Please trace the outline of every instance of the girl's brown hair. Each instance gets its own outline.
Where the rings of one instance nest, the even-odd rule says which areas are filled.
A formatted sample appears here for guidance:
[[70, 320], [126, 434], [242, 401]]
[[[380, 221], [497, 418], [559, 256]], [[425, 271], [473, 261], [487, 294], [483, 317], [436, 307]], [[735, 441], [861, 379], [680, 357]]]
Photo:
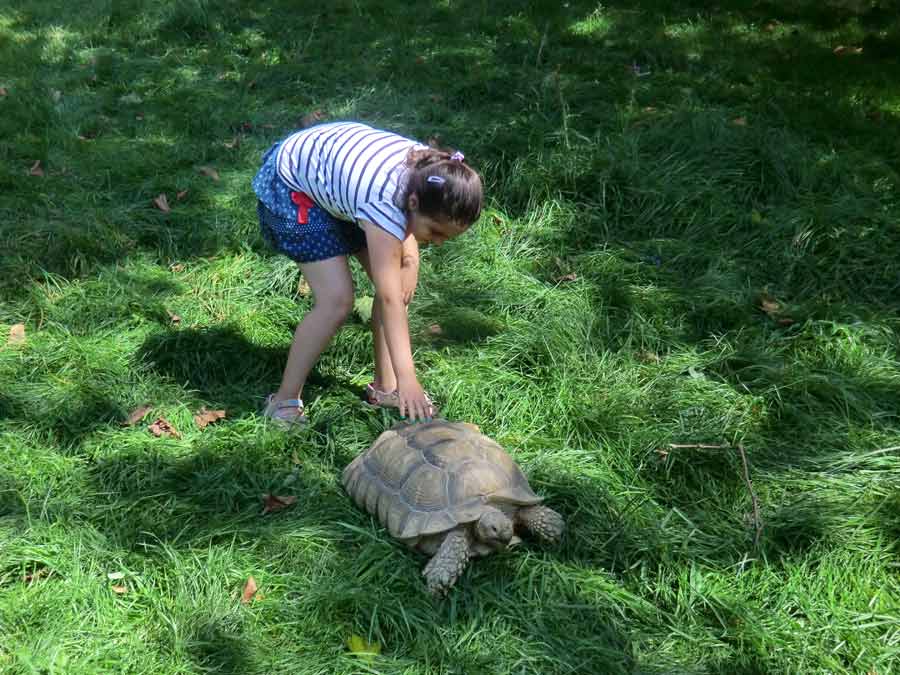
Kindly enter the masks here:
[[437, 219], [448, 219], [468, 226], [478, 220], [482, 208], [483, 194], [482, 182], [479, 174], [466, 163], [461, 153], [452, 153], [442, 149], [425, 148], [410, 151], [407, 160], [409, 174], [403, 201], [404, 209], [408, 211], [408, 200], [410, 195], [417, 195], [419, 212], [426, 216]]

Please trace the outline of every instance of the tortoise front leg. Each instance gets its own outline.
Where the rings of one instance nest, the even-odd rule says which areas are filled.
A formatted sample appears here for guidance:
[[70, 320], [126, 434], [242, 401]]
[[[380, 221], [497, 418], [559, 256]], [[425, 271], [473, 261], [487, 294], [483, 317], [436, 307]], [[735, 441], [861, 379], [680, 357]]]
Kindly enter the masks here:
[[448, 532], [438, 550], [423, 570], [423, 574], [426, 578], [429, 592], [439, 596], [444, 595], [455, 583], [466, 567], [472, 555], [471, 540], [467, 527], [460, 527]]
[[556, 544], [562, 536], [565, 526], [564, 521], [561, 515], [548, 507], [540, 505], [536, 505], [519, 509], [516, 515], [516, 524], [533, 534], [546, 543]]

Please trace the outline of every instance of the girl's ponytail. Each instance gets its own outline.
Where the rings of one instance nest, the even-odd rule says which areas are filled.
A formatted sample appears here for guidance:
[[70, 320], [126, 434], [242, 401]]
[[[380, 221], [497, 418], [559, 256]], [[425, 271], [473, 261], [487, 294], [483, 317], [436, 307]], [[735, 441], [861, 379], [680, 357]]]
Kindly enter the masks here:
[[427, 216], [438, 219], [445, 218], [468, 226], [478, 220], [482, 206], [483, 195], [481, 178], [465, 161], [464, 154], [430, 147], [410, 150], [407, 159], [409, 175], [403, 201], [406, 206], [410, 195], [416, 194], [418, 199], [418, 211]]

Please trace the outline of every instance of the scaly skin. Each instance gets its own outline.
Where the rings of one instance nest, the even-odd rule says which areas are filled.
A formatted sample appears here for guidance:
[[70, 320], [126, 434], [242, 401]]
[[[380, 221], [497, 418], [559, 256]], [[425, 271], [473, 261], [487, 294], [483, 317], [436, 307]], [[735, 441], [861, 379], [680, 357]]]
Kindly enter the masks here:
[[561, 515], [548, 507], [539, 505], [519, 509], [517, 513], [517, 524], [544, 542], [552, 544], [558, 543], [565, 528], [564, 521]]
[[437, 596], [443, 596], [455, 583], [466, 567], [472, 555], [471, 538], [467, 528], [463, 527], [452, 530], [448, 532], [439, 549], [423, 570], [429, 592]]

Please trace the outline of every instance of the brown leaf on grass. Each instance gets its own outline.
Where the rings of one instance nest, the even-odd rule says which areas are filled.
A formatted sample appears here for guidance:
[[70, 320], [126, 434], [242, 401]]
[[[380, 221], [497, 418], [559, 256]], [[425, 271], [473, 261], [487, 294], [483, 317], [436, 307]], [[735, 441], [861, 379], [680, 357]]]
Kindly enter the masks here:
[[45, 577], [49, 576], [50, 572], [48, 568], [44, 567], [35, 570], [31, 572], [26, 573], [23, 577], [23, 582], [29, 585]]
[[770, 316], [773, 316], [779, 313], [781, 308], [780, 304], [774, 299], [768, 296], [763, 296], [760, 300], [760, 307], [763, 312]]
[[279, 496], [268, 494], [263, 494], [262, 499], [264, 504], [263, 515], [280, 511], [292, 505], [297, 501], [297, 497], [292, 495], [284, 496]]
[[0, 97], [4, 97], [8, 95], [8, 91], [6, 88], [2, 87], [0, 87]]
[[44, 177], [44, 171], [41, 165], [41, 160], [36, 160], [29, 170], [28, 174], [32, 176], [40, 177]]
[[497, 214], [493, 214], [492, 213], [491, 218], [494, 223], [498, 225], [502, 224], [502, 218]]
[[194, 417], [195, 422], [200, 429], [203, 429], [210, 424], [214, 423], [220, 419], [224, 418], [226, 414], [224, 410], [208, 410], [204, 407], [202, 407]]
[[325, 118], [323, 111], [319, 110], [314, 110], [303, 116], [300, 120], [300, 127], [305, 128], [313, 126], [321, 121]]
[[179, 315], [174, 313], [167, 309], [165, 309], [172, 323], [172, 324], [179, 325], [182, 319]]
[[156, 197], [153, 202], [162, 212], [167, 213], [171, 211], [166, 194], [162, 193]]
[[429, 334], [435, 336], [439, 336], [443, 334], [443, 329], [441, 325], [437, 323], [434, 323], [429, 326], [428, 330]]
[[760, 309], [770, 318], [775, 321], [779, 326], [789, 326], [796, 322], [791, 318], [782, 314], [783, 310], [783, 306], [775, 299], [767, 294], [763, 294], [760, 299]]
[[301, 277], [298, 283], [297, 293], [301, 296], [305, 297], [310, 295], [311, 289], [308, 283], [305, 278]]
[[170, 266], [170, 271], [177, 273], [184, 271], [185, 267], [183, 264], [179, 263], [175, 263]]
[[142, 420], [148, 413], [152, 409], [152, 405], [142, 405], [132, 411], [122, 423], [122, 426], [133, 426]]
[[839, 56], [852, 55], [859, 55], [863, 53], [863, 48], [856, 46], [850, 46], [838, 45], [833, 51], [834, 54]]
[[742, 116], [735, 118], [732, 120], [732, 124], [736, 125], [737, 126], [747, 126], [747, 118], [743, 116]]
[[156, 437], [168, 436], [177, 438], [181, 438], [180, 434], [164, 417], [158, 417], [147, 429]]
[[247, 580], [244, 586], [241, 597], [241, 604], [249, 604], [257, 592], [258, 588], [257, 584], [252, 575]]
[[176, 200], [179, 201], [183, 200], [187, 195], [188, 194], [188, 190], [183, 190], [176, 193]]
[[212, 167], [208, 166], [202, 166], [198, 168], [198, 172], [205, 176], [206, 176], [217, 182], [221, 179], [216, 169]]
[[128, 588], [123, 585], [112, 585], [111, 590], [117, 594], [124, 594], [128, 592]]
[[576, 281], [578, 277], [576, 272], [572, 272], [554, 278], [556, 282]]
[[10, 327], [7, 343], [9, 345], [19, 345], [25, 343], [25, 328], [24, 324], [20, 323]]

